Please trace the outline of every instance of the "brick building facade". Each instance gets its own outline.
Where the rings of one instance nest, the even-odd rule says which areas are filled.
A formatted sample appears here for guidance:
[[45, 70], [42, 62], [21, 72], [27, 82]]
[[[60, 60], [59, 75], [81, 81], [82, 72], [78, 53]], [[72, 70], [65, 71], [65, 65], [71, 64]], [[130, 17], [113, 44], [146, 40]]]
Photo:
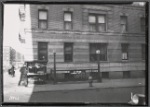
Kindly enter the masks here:
[[44, 5], [24, 4], [25, 16], [25, 20], [23, 20], [24, 26], [25, 35], [24, 37], [26, 42], [25, 51], [25, 61], [42, 60], [47, 60], [47, 72], [50, 73], [50, 69], [52, 69], [54, 64], [54, 51], [56, 54], [56, 72], [58, 77], [65, 78], [65, 75], [74, 71], [78, 71], [76, 73], [80, 71], [97, 73], [97, 57], [96, 50], [100, 50], [100, 69], [103, 77], [115, 78], [130, 77], [138, 77], [145, 74], [145, 24], [145, 6], [123, 5], [72, 5], [62, 5], [56, 5], [48, 4]]

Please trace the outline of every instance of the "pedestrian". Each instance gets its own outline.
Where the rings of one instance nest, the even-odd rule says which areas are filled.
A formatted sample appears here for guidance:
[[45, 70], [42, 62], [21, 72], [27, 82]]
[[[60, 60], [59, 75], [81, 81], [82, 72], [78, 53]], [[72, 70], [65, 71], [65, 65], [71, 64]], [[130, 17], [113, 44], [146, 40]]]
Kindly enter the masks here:
[[21, 75], [20, 73], [20, 79], [18, 85], [19, 87], [21, 83], [22, 84], [23, 81], [23, 86], [24, 84], [26, 88], [28, 85], [28, 81], [27, 72], [28, 74], [27, 64], [25, 62], [21, 68], [20, 67], [20, 71]]
[[14, 71], [15, 68], [13, 64], [12, 64], [10, 69], [8, 69], [9, 75], [11, 75], [13, 78], [15, 75], [15, 69]]

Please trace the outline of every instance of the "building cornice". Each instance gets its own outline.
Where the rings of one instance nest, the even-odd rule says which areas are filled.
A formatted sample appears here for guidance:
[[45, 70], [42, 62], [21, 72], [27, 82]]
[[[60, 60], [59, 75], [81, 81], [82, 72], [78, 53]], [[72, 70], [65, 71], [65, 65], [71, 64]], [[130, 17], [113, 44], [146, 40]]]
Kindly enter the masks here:
[[96, 5], [83, 5], [83, 8], [86, 9], [91, 9], [98, 10], [107, 11], [111, 11], [112, 9], [112, 8], [108, 6]]

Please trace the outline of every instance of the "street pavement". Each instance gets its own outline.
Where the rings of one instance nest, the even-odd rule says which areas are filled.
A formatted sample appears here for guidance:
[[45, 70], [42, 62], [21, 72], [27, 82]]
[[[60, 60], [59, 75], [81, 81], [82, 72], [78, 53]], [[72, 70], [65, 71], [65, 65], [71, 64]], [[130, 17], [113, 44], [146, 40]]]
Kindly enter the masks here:
[[[106, 89], [112, 88], [129, 87], [141, 87], [145, 86], [145, 79], [143, 78], [125, 79], [103, 79], [102, 83], [95, 82], [93, 83], [93, 87], [89, 87], [88, 81], [82, 82], [70, 82], [60, 83], [60, 82], [54, 85], [53, 84], [49, 84], [37, 85], [30, 82], [29, 83], [28, 87], [20, 86], [18, 86], [18, 82], [20, 77], [20, 73], [19, 70], [16, 70], [16, 74], [15, 77], [11, 77], [6, 71], [3, 75], [3, 87], [4, 101], [6, 100], [4, 99], [17, 100], [21, 98], [26, 102], [31, 97], [29, 96], [33, 93], [40, 92], [57, 91], [61, 91], [68, 90], [68, 91], [73, 90], [90, 90], [104, 88], [102, 89], [108, 88]], [[17, 95], [19, 97], [13, 97]], [[22, 97], [22, 96], [26, 96], [27, 97]]]
[[139, 93], [141, 94], [145, 94], [145, 90], [144, 87], [120, 87], [116, 88], [107, 88], [91, 89], [73, 90], [54, 91], [44, 91], [32, 93], [32, 95], [30, 97], [29, 102], [47, 103], [51, 103], [56, 102], [56, 103], [61, 102], [74, 102], [78, 103], [82, 102], [87, 103], [105, 103], [107, 104], [112, 103], [116, 103], [127, 104], [131, 99], [131, 92], [135, 94]]

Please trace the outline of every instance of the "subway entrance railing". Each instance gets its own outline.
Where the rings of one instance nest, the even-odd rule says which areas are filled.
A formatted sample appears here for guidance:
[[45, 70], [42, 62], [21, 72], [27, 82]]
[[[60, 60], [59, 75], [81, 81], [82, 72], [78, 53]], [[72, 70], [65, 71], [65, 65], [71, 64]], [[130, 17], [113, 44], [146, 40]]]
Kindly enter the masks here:
[[53, 69], [51, 69], [51, 71], [49, 75], [49, 80], [54, 81], [56, 79], [57, 82], [73, 81], [84, 81], [88, 80], [88, 77], [91, 76], [92, 76], [93, 80], [97, 80], [98, 78], [98, 70], [96, 69], [80, 69], [76, 70], [78, 69], [74, 70], [67, 70], [69, 71], [63, 70], [58, 70], [60, 71], [56, 70], [56, 78], [54, 74], [55, 73]]

